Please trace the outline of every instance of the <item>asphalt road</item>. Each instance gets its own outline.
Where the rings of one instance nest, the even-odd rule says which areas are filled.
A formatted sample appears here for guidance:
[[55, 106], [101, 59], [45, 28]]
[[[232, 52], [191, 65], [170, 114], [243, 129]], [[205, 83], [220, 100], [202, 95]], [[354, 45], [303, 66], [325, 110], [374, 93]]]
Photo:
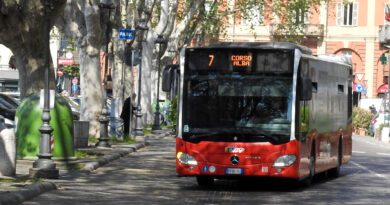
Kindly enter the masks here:
[[116, 205], [125, 204], [179, 204], [183, 205], [196, 204], [308, 204], [390, 204], [390, 144], [378, 143], [371, 138], [354, 136], [353, 149], [353, 160], [348, 164], [343, 166], [339, 178], [330, 180], [323, 176], [317, 177], [313, 185], [308, 188], [298, 188], [290, 183], [282, 182], [271, 182], [257, 179], [243, 180], [218, 180], [213, 188], [203, 189], [198, 187], [195, 178], [177, 177], [175, 171], [174, 139], [170, 137], [155, 141], [151, 141], [151, 145], [139, 151], [100, 168], [89, 175], [81, 174], [64, 178], [55, 182], [62, 187], [58, 190], [49, 192], [22, 204], [29, 205], [42, 204], [46, 205], [53, 204], [112, 204]]

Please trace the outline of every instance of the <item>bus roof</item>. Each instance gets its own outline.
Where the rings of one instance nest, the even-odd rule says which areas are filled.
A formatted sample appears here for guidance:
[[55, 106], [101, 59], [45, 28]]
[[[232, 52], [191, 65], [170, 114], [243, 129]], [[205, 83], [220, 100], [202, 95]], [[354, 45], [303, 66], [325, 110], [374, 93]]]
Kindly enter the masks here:
[[284, 49], [291, 50], [298, 49], [303, 53], [308, 55], [312, 55], [312, 51], [308, 48], [303, 46], [292, 43], [286, 42], [221, 42], [223, 43], [212, 44], [202, 48], [244, 48], [265, 49]]

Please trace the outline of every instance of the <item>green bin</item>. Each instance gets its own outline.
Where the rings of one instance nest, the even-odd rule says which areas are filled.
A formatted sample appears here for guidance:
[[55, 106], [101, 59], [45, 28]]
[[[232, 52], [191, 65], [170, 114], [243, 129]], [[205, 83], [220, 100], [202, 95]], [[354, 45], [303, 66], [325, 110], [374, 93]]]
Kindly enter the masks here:
[[[24, 99], [17, 109], [15, 122], [16, 128], [17, 150], [17, 158], [22, 159], [33, 159], [38, 157], [39, 149], [41, 134], [39, 130], [42, 125], [42, 110], [40, 107], [40, 100], [39, 95], [35, 94]], [[61, 95], [56, 95], [54, 108], [50, 109], [50, 115], [51, 117], [50, 124], [53, 130], [54, 140], [51, 140], [51, 144], [52, 154], [54, 159], [70, 159], [74, 158], [73, 129], [73, 118], [71, 109], [65, 99]]]

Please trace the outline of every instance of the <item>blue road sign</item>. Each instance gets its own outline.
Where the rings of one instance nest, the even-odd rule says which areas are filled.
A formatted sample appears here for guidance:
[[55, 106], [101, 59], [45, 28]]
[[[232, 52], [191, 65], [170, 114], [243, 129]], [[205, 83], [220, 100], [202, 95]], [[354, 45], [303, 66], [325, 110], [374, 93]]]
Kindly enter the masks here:
[[362, 84], [357, 83], [355, 86], [355, 91], [359, 93], [363, 91], [364, 87]]
[[126, 40], [134, 40], [134, 38], [135, 30], [127, 29], [123, 29], [125, 28], [119, 30], [119, 39]]

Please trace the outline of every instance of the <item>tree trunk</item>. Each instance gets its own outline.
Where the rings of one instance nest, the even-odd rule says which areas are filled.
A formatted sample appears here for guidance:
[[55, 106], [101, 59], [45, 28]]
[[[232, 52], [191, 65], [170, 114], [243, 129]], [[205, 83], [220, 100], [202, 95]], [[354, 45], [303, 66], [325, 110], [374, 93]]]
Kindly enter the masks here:
[[[113, 102], [111, 105], [116, 107], [111, 107], [112, 111], [115, 113], [111, 113], [111, 116], [118, 118], [122, 109], [123, 101], [130, 96], [125, 95], [125, 91], [124, 82], [127, 81], [132, 81], [132, 79], [126, 79], [123, 72], [125, 68], [124, 60], [125, 56], [124, 49], [124, 41], [122, 40], [114, 40], [113, 45], [113, 60], [111, 72], [112, 80], [112, 94]], [[112, 36], [118, 36], [118, 30], [114, 30], [114, 35]]]
[[151, 78], [151, 73], [153, 70], [153, 66], [152, 62], [153, 58], [154, 43], [153, 39], [153, 35], [149, 31], [148, 36], [146, 42], [145, 41], [143, 45], [142, 56], [142, 70], [141, 99], [141, 103], [142, 111], [144, 115], [143, 117], [147, 124], [151, 124], [153, 121], [153, 115], [152, 106], [153, 94], [152, 90], [153, 86], [153, 82]]
[[[100, 132], [99, 122], [98, 119], [101, 113], [103, 104], [102, 100], [104, 95], [103, 92], [103, 88], [101, 83], [101, 79], [99, 53], [97, 52], [89, 52], [86, 47], [80, 47], [80, 76], [81, 96], [81, 101], [80, 114], [81, 112], [80, 120], [85, 121], [90, 121], [90, 135], [95, 136]], [[96, 49], [95, 51], [100, 49]]]
[[[35, 93], [39, 93], [40, 89], [43, 89], [45, 81], [44, 80], [44, 73], [45, 69], [44, 56], [43, 49], [35, 47], [31, 48], [26, 47], [21, 50], [13, 50], [14, 54], [17, 68], [19, 72], [19, 86], [21, 94], [21, 99], [31, 94]], [[54, 71], [51, 63], [49, 71], [49, 83], [50, 89], [55, 89], [54, 76]]]

